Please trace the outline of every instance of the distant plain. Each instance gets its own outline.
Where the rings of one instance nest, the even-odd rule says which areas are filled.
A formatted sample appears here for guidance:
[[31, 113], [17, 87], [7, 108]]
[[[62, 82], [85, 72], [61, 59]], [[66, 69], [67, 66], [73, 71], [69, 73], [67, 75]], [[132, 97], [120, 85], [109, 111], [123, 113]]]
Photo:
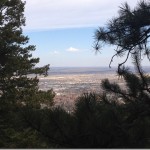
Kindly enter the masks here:
[[[116, 74], [117, 68], [118, 67], [111, 67], [113, 68], [105, 67], [54, 67], [49, 70], [48, 75], [47, 77], [39, 76], [39, 88], [42, 90], [46, 90], [53, 89], [56, 95], [54, 99], [55, 105], [56, 106], [60, 105], [66, 109], [68, 111], [72, 111], [76, 99], [84, 93], [91, 92], [101, 93], [102, 91], [101, 85], [101, 81], [105, 79], [109, 79], [110, 82], [114, 82], [119, 84], [122, 88], [125, 88], [125, 83], [123, 78], [118, 77], [117, 72]], [[149, 74], [150, 72], [150, 67], [143, 67], [144, 72]], [[131, 71], [135, 71], [135, 69], [131, 67], [130, 68]]]
[[84, 93], [90, 92], [94, 92], [98, 93], [102, 92], [101, 83], [102, 79], [108, 79], [112, 82], [115, 82], [122, 86], [124, 85], [124, 83], [123, 79], [119, 79], [116, 73], [116, 68], [111, 69], [108, 67], [76, 67], [72, 68], [64, 67], [58, 67], [56, 68], [51, 68], [47, 77], [39, 77], [40, 81], [39, 86], [41, 90], [46, 90], [53, 89], [56, 94], [55, 99], [54, 98], [55, 102], [56, 105], [60, 105], [64, 107], [69, 111], [73, 108], [74, 103], [77, 98], [78, 97]]

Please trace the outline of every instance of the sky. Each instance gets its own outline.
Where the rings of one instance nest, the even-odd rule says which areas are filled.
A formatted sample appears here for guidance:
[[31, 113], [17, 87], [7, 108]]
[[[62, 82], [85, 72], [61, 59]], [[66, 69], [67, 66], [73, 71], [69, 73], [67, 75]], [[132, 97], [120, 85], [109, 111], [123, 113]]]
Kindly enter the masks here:
[[[94, 33], [96, 29], [101, 26], [105, 26], [108, 21], [113, 17], [117, 16], [118, 11], [120, 6], [126, 1], [124, 0], [26, 0], [25, 11], [26, 22], [26, 26], [23, 28], [25, 36], [26, 34], [30, 39], [30, 44], [36, 46], [36, 50], [33, 54], [33, 57], [40, 57], [40, 62], [37, 66], [42, 66], [48, 64], [52, 67], [88, 67], [109, 66], [110, 59], [114, 53], [114, 47], [105, 46], [101, 52], [96, 54], [93, 47], [94, 41]], [[137, 4], [138, 0], [126, 0], [132, 9]], [[115, 58], [112, 66], [116, 66], [122, 60], [118, 58]], [[130, 65], [130, 61], [126, 64]]]

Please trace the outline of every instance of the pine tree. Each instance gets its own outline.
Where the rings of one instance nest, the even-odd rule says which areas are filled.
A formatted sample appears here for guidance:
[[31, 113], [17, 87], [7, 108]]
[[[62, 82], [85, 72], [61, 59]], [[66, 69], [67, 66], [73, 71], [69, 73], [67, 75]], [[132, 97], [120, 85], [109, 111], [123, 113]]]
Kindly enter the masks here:
[[146, 148], [150, 147], [150, 141], [149, 143], [150, 133], [150, 116], [149, 118], [150, 111], [149, 106], [150, 108], [150, 94], [149, 90], [150, 80], [150, 76], [146, 75], [142, 69], [141, 71], [141, 66], [139, 58], [138, 60], [136, 54], [134, 60], [136, 69], [136, 73], [132, 73], [129, 69], [124, 68], [123, 73], [122, 73], [125, 84], [125, 88], [121, 88], [117, 83], [112, 83], [107, 79], [103, 80], [102, 83], [102, 87], [106, 96], [109, 101], [113, 101], [116, 96], [115, 100], [118, 104], [122, 105], [123, 117], [122, 115], [123, 121], [123, 127], [126, 132], [128, 136], [128, 144], [124, 143], [126, 147], [131, 148]]
[[[107, 98], [111, 101], [115, 98], [117, 103], [123, 104], [124, 116], [123, 126], [126, 131], [129, 140], [127, 145], [124, 143], [128, 148], [145, 148], [150, 147], [150, 141], [149, 143], [150, 135], [150, 130], [149, 126], [150, 124], [150, 120], [149, 116], [150, 112], [149, 105], [150, 107], [150, 79], [149, 75], [145, 74], [143, 70], [141, 65], [141, 61], [146, 58], [143, 56], [147, 56], [147, 58], [150, 62], [150, 50], [148, 41], [150, 36], [150, 5], [149, 1], [140, 1], [135, 9], [132, 10], [126, 2], [120, 9], [118, 17], [114, 18], [109, 22], [105, 28], [101, 27], [96, 31], [95, 36], [95, 45], [96, 51], [100, 49], [102, 44], [107, 44], [114, 45], [117, 47], [115, 51], [116, 52], [112, 57], [110, 63], [110, 67], [115, 56], [120, 56], [118, 57], [126, 56], [124, 61], [118, 65], [118, 69], [117, 74], [123, 76], [125, 82], [126, 88], [122, 88], [116, 83], [112, 83], [107, 79], [102, 81], [102, 87]], [[129, 68], [123, 66], [130, 57], [130, 55], [133, 62], [136, 71], [135, 73], [131, 72]]]
[[[21, 0], [1, 0], [0, 3], [0, 147], [8, 148], [19, 147], [24, 144], [28, 147], [32, 144], [31, 148], [34, 147], [39, 139], [38, 135], [35, 130], [30, 127], [28, 123], [25, 119], [26, 115], [24, 112], [24, 107], [31, 109], [41, 109], [41, 104], [46, 104], [48, 107], [53, 105], [54, 92], [52, 90], [44, 91], [40, 91], [38, 85], [39, 80], [37, 75], [42, 75], [46, 76], [48, 73], [49, 65], [45, 65], [44, 67], [36, 67], [36, 65], [39, 61], [39, 58], [33, 58], [32, 53], [35, 49], [35, 45], [28, 45], [29, 38], [23, 35], [22, 27], [25, 26], [24, 7], [26, 3]], [[33, 134], [32, 140], [26, 139], [25, 135], [29, 137], [32, 132]], [[17, 139], [20, 137], [22, 137], [22, 142], [18, 143]], [[30, 76], [31, 74], [35, 74], [35, 76]]]
[[135, 9], [131, 9], [130, 6], [126, 3], [120, 7], [119, 14], [119, 16], [112, 19], [107, 23], [106, 27], [100, 27], [95, 33], [95, 42], [94, 46], [97, 51], [101, 49], [104, 43], [105, 44], [116, 46], [115, 53], [112, 58], [110, 62], [110, 67], [113, 60], [115, 56], [123, 57], [124, 56], [126, 57], [124, 61], [118, 65], [120, 66], [118, 67], [122, 67], [128, 59], [128, 58], [136, 53], [140, 54], [138, 55], [141, 60], [143, 56], [147, 56], [148, 60], [150, 57], [150, 50], [148, 46], [148, 40], [150, 36], [150, 2], [142, 0], [143, 1], [140, 1]]
[[47, 75], [47, 72], [49, 68], [49, 65], [40, 68], [36, 68], [35, 65], [39, 62], [39, 58], [33, 58], [31, 52], [35, 50], [35, 46], [31, 45], [27, 45], [29, 41], [28, 37], [23, 35], [22, 26], [24, 26], [25, 25], [24, 8], [25, 3], [20, 0], [5, 0], [7, 1], [2, 1], [0, 5], [0, 40], [0, 74], [0, 88], [1, 98], [4, 103], [19, 103], [23, 102], [26, 103], [25, 99], [27, 98], [25, 97], [31, 97], [34, 93], [38, 91], [38, 79], [37, 77], [31, 78], [27, 75], [32, 74], [40, 74]]

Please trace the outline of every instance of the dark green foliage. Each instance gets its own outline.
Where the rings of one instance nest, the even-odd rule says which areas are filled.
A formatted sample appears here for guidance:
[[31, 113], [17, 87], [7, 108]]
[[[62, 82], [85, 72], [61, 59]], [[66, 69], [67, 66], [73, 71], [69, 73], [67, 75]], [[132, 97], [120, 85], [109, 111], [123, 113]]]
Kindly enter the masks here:
[[[145, 116], [141, 119], [139, 115], [147, 109], [145, 104], [141, 102], [140, 105], [138, 103], [132, 104], [134, 103], [119, 103], [117, 96], [110, 96], [104, 93], [99, 95], [92, 93], [88, 93], [78, 98], [74, 112], [70, 114], [60, 108], [37, 110], [29, 109], [24, 111], [25, 118], [28, 120], [28, 124], [37, 131], [42, 136], [40, 137], [45, 137], [45, 142], [48, 147], [67, 148], [130, 148], [149, 147], [149, 116]], [[142, 130], [139, 128], [143, 127]]]
[[[35, 109], [41, 109], [41, 104], [45, 104], [48, 107], [52, 106], [53, 102], [54, 94], [52, 90], [46, 92], [42, 91], [39, 91], [38, 86], [39, 81], [36, 75], [46, 75], [49, 68], [49, 65], [39, 68], [36, 67], [36, 65], [39, 61], [39, 58], [33, 58], [31, 52], [35, 50], [35, 46], [31, 45], [28, 45], [29, 39], [28, 37], [23, 35], [22, 28], [25, 25], [24, 8], [25, 3], [20, 0], [1, 0], [0, 3], [0, 148], [23, 148], [46, 147], [40, 137], [36, 130], [32, 129], [32, 127], [28, 126], [27, 120], [24, 119], [23, 112], [24, 107]], [[36, 74], [34, 77], [29, 74]]]
[[125, 63], [131, 54], [132, 55], [133, 55], [137, 52], [139, 52], [140, 56], [141, 59], [142, 55], [146, 55], [149, 60], [149, 58], [150, 50], [147, 44], [150, 34], [150, 2], [142, 0], [138, 4], [136, 8], [132, 10], [128, 4], [126, 3], [120, 7], [119, 14], [119, 16], [110, 20], [105, 28], [101, 27], [96, 31], [95, 36], [95, 46], [96, 50], [98, 50], [105, 44], [115, 45], [117, 47], [115, 51], [116, 51], [115, 55], [111, 58], [110, 66], [113, 61], [113, 57], [117, 56], [121, 57], [126, 55], [126, 59], [121, 63], [120, 62], [119, 67]]
[[[103, 89], [102, 93], [86, 93], [80, 96], [76, 102], [74, 111], [69, 113], [60, 107], [52, 107], [55, 94], [52, 90], [44, 91], [40, 91], [38, 88], [38, 80], [37, 76], [33, 77], [28, 76], [31, 74], [42, 74], [47, 75], [48, 65], [41, 68], [36, 68], [35, 65], [39, 62], [39, 58], [32, 58], [31, 51], [35, 50], [35, 46], [25, 46], [28, 42], [28, 37], [23, 36], [21, 26], [25, 24], [25, 19], [23, 15], [24, 7], [24, 3], [20, 0], [4, 0], [0, 2], [0, 49], [0, 148], [150, 148], [150, 91], [149, 87], [150, 81], [150, 77], [144, 74], [141, 65], [141, 58], [142, 54], [147, 55], [149, 60], [149, 49], [147, 45], [150, 31], [149, 27], [150, 23], [149, 17], [150, 15], [150, 3], [145, 1], [141, 1], [136, 9], [131, 10], [126, 3], [120, 10], [119, 17], [114, 19], [108, 24], [106, 28], [99, 28], [96, 33], [96, 50], [100, 47], [99, 43], [100, 41], [105, 44], [117, 45], [116, 53], [112, 58], [111, 63], [114, 56], [122, 56], [127, 53], [127, 57], [123, 63], [119, 64], [117, 74], [123, 77], [126, 86], [123, 90], [117, 83], [112, 83], [107, 79], [102, 81], [101, 85]], [[136, 71], [136, 73], [132, 73], [129, 69], [123, 66], [130, 54], [131, 54]]]
[[[126, 89], [122, 89], [118, 84], [114, 83], [110, 83], [108, 79], [102, 81], [102, 86], [104, 90], [106, 96], [112, 101], [116, 97], [116, 102], [117, 102], [124, 107], [120, 108], [123, 110], [123, 125], [128, 136], [128, 141], [127, 148], [145, 148], [150, 147], [149, 135], [150, 129], [150, 120], [149, 116], [150, 112], [149, 105], [150, 107], [150, 88], [149, 90], [150, 83], [150, 79], [149, 75], [146, 75], [143, 70], [141, 65], [142, 57], [146, 55], [149, 61], [149, 47], [148, 43], [150, 35], [150, 5], [149, 1], [140, 1], [135, 9], [131, 10], [128, 4], [126, 3], [120, 8], [119, 12], [119, 16], [113, 19], [109, 22], [105, 28], [100, 28], [96, 31], [95, 36], [95, 44], [96, 50], [99, 50], [102, 44], [108, 44], [117, 46], [115, 55], [111, 58], [110, 65], [113, 61], [113, 58], [116, 56], [123, 57], [121, 56], [127, 55], [124, 61], [118, 65], [118, 72], [117, 70], [118, 75], [123, 77], [126, 85]], [[136, 72], [134, 73], [130, 72], [128, 68], [123, 66], [128, 59], [131, 55]]]
[[58, 108], [38, 110], [28, 109], [24, 110], [24, 114], [26, 119], [30, 125], [44, 137], [46, 138], [47, 145], [59, 148], [98, 148], [125, 147], [123, 144], [127, 137], [125, 133], [121, 128], [122, 120], [122, 116], [120, 111], [116, 109], [118, 106], [114, 103], [112, 103], [106, 100], [106, 98], [104, 102], [97, 94], [92, 93], [88, 94], [88, 93], [82, 96], [77, 100], [75, 110], [72, 114], [67, 113], [66, 111], [58, 107]]
[[121, 112], [119, 112], [119, 108], [117, 111], [117, 106], [114, 102], [110, 102], [107, 98], [103, 99], [101, 95], [99, 95], [92, 93], [88, 93], [90, 94], [85, 94], [81, 97], [78, 100], [76, 104], [76, 109], [74, 113], [75, 116], [77, 121], [77, 132], [78, 146], [84, 148], [105, 148], [120, 147], [124, 147], [123, 142], [125, 140], [127, 140], [123, 130], [121, 128]]
[[33, 91], [37, 91], [38, 89], [38, 80], [35, 76], [35, 78], [29, 78], [27, 75], [35, 73], [36, 74], [42, 74], [46, 75], [49, 67], [49, 65], [45, 66], [41, 68], [36, 68], [35, 65], [39, 62], [39, 58], [32, 58], [32, 56], [31, 52], [35, 50], [35, 46], [31, 45], [26, 46], [27, 42], [28, 44], [29, 39], [28, 37], [23, 35], [21, 26], [25, 25], [25, 20], [23, 12], [24, 12], [24, 7], [25, 3], [24, 3], [20, 0], [6, 0], [1, 3], [0, 8], [0, 41], [0, 49], [1, 47], [0, 54], [0, 83], [1, 99], [5, 99], [5, 101], [9, 101], [8, 103], [12, 102], [13, 104], [15, 100], [15, 103], [20, 103], [25, 100], [24, 99], [25, 92], [28, 95], [26, 92], [33, 93]]
[[28, 108], [24, 109], [22, 113], [23, 113], [24, 117], [26, 120], [29, 126], [36, 130], [44, 140], [46, 143], [47, 147], [65, 148], [68, 147], [74, 147], [73, 141], [73, 137], [75, 130], [75, 122], [74, 117], [73, 117], [64, 110], [59, 107], [51, 109], [43, 108], [45, 109], [32, 109]]
[[[117, 85], [114, 83], [109, 83], [109, 81], [107, 80], [103, 81], [102, 85], [104, 89], [113, 95], [118, 95], [118, 102], [120, 99], [123, 103], [124, 113], [124, 127], [125, 127], [130, 139], [130, 145], [128, 145], [128, 147], [145, 148], [150, 146], [149, 138], [150, 138], [149, 134], [150, 130], [150, 116], [149, 118], [150, 110], [150, 93], [146, 90], [148, 89], [143, 89], [142, 84], [142, 78], [132, 73], [129, 73], [127, 71], [124, 77], [126, 84], [126, 90], [127, 91], [123, 92], [120, 90], [112, 90], [112, 86], [113, 87]], [[148, 78], [147, 77], [145, 78], [143, 74], [144, 79]]]

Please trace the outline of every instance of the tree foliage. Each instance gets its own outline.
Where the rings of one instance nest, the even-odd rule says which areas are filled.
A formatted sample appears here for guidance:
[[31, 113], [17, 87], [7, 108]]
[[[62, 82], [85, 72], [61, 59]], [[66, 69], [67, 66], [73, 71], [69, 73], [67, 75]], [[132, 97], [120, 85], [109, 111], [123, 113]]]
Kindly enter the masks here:
[[[26, 146], [31, 147], [40, 139], [35, 136], [37, 136], [36, 132], [29, 127], [25, 125], [26, 121], [23, 118], [23, 107], [27, 107], [37, 109], [41, 109], [41, 103], [46, 104], [49, 106], [53, 105], [54, 91], [50, 90], [46, 92], [39, 90], [38, 84], [39, 80], [36, 75], [47, 75], [49, 67], [49, 65], [45, 65], [44, 67], [36, 67], [36, 65], [39, 61], [39, 58], [33, 58], [32, 53], [35, 49], [35, 45], [28, 45], [29, 38], [23, 35], [23, 31], [21, 27], [25, 25], [24, 8], [25, 2], [18, 0], [1, 0], [0, 3], [0, 125], [1, 123], [0, 132], [0, 147], [9, 148], [18, 147], [23, 146], [26, 142]], [[28, 139], [25, 140], [25, 134], [29, 138], [33, 139], [33, 142]], [[33, 137], [30, 137], [29, 130], [33, 133]], [[22, 142], [17, 141], [21, 137]], [[35, 76], [30, 76], [31, 74], [35, 74]]]
[[[47, 74], [48, 65], [37, 69], [36, 65], [39, 61], [38, 57], [33, 59], [31, 51], [35, 50], [35, 46], [27, 45], [29, 38], [23, 35], [21, 26], [25, 24], [25, 19], [23, 13], [25, 3], [20, 0], [4, 0], [0, 2], [0, 49], [0, 122], [0, 147], [3, 148], [150, 148], [150, 102], [150, 77], [146, 74], [144, 72], [141, 65], [142, 56], [146, 55], [149, 60], [149, 45], [148, 45], [150, 33], [150, 3], [147, 1], [141, 1], [133, 11], [126, 2], [119, 10], [119, 17], [112, 19], [105, 28], [100, 28], [95, 32], [96, 44], [96, 50], [99, 50], [101, 44], [117, 45], [116, 53], [112, 58], [110, 63], [112, 62], [114, 57], [126, 55], [126, 59], [119, 65], [117, 73], [122, 76], [125, 83], [125, 88], [123, 88], [116, 83], [113, 83], [106, 79], [102, 81], [101, 86], [103, 90], [101, 93], [85, 93], [76, 100], [75, 108], [73, 112], [69, 113], [60, 107], [51, 107], [53, 103], [54, 94], [51, 89], [46, 92], [38, 90], [38, 80], [37, 76], [33, 77], [28, 76], [31, 74]], [[136, 73], [131, 72], [130, 69], [123, 66], [129, 57], [131, 54], [136, 71]]]
[[46, 75], [49, 67], [49, 65], [40, 68], [36, 68], [35, 65], [39, 62], [39, 58], [33, 58], [31, 52], [35, 50], [35, 46], [31, 45], [27, 45], [29, 41], [28, 37], [23, 35], [22, 26], [24, 26], [25, 25], [24, 8], [25, 3], [20, 0], [5, 0], [7, 1], [2, 1], [0, 5], [0, 40], [0, 49], [1, 47], [0, 54], [0, 83], [1, 99], [5, 99], [5, 103], [7, 100], [9, 104], [14, 99], [16, 103], [21, 103], [23, 100], [25, 103], [24, 96], [27, 95], [31, 95], [37, 91], [38, 89], [38, 79], [37, 77], [33, 78], [29, 78], [28, 74], [34, 74], [32, 73]]
[[150, 123], [150, 116], [149, 118], [150, 111], [149, 106], [150, 108], [150, 94], [149, 89], [150, 81], [150, 77], [142, 72], [139, 71], [139, 63], [136, 64], [137, 70], [137, 74], [133, 73], [132, 72], [128, 70], [124, 70], [123, 76], [126, 86], [126, 88], [122, 89], [119, 85], [115, 83], [111, 83], [108, 79], [102, 81], [102, 86], [107, 96], [111, 94], [111, 102], [116, 96], [116, 102], [117, 102], [121, 103], [124, 116], [123, 117], [124, 122], [123, 122], [125, 131], [128, 135], [128, 141], [129, 139], [127, 146], [129, 148], [146, 148], [150, 147], [149, 137], [150, 129], [149, 127]]
[[126, 56], [125, 60], [121, 63], [119, 64], [119, 68], [120, 67], [126, 62], [130, 55], [135, 55], [133, 54], [138, 53], [140, 55], [140, 59], [141, 59], [143, 58], [141, 57], [146, 55], [149, 60], [150, 60], [150, 49], [148, 45], [148, 43], [150, 35], [150, 2], [146, 1], [142, 0], [144, 1], [140, 1], [135, 9], [131, 9], [129, 5], [126, 3], [120, 7], [119, 14], [119, 16], [112, 19], [107, 23], [106, 27], [100, 27], [95, 33], [95, 49], [98, 50], [105, 44], [115, 45], [116, 47], [115, 51], [116, 51], [110, 62], [110, 66], [113, 61], [114, 56]]

